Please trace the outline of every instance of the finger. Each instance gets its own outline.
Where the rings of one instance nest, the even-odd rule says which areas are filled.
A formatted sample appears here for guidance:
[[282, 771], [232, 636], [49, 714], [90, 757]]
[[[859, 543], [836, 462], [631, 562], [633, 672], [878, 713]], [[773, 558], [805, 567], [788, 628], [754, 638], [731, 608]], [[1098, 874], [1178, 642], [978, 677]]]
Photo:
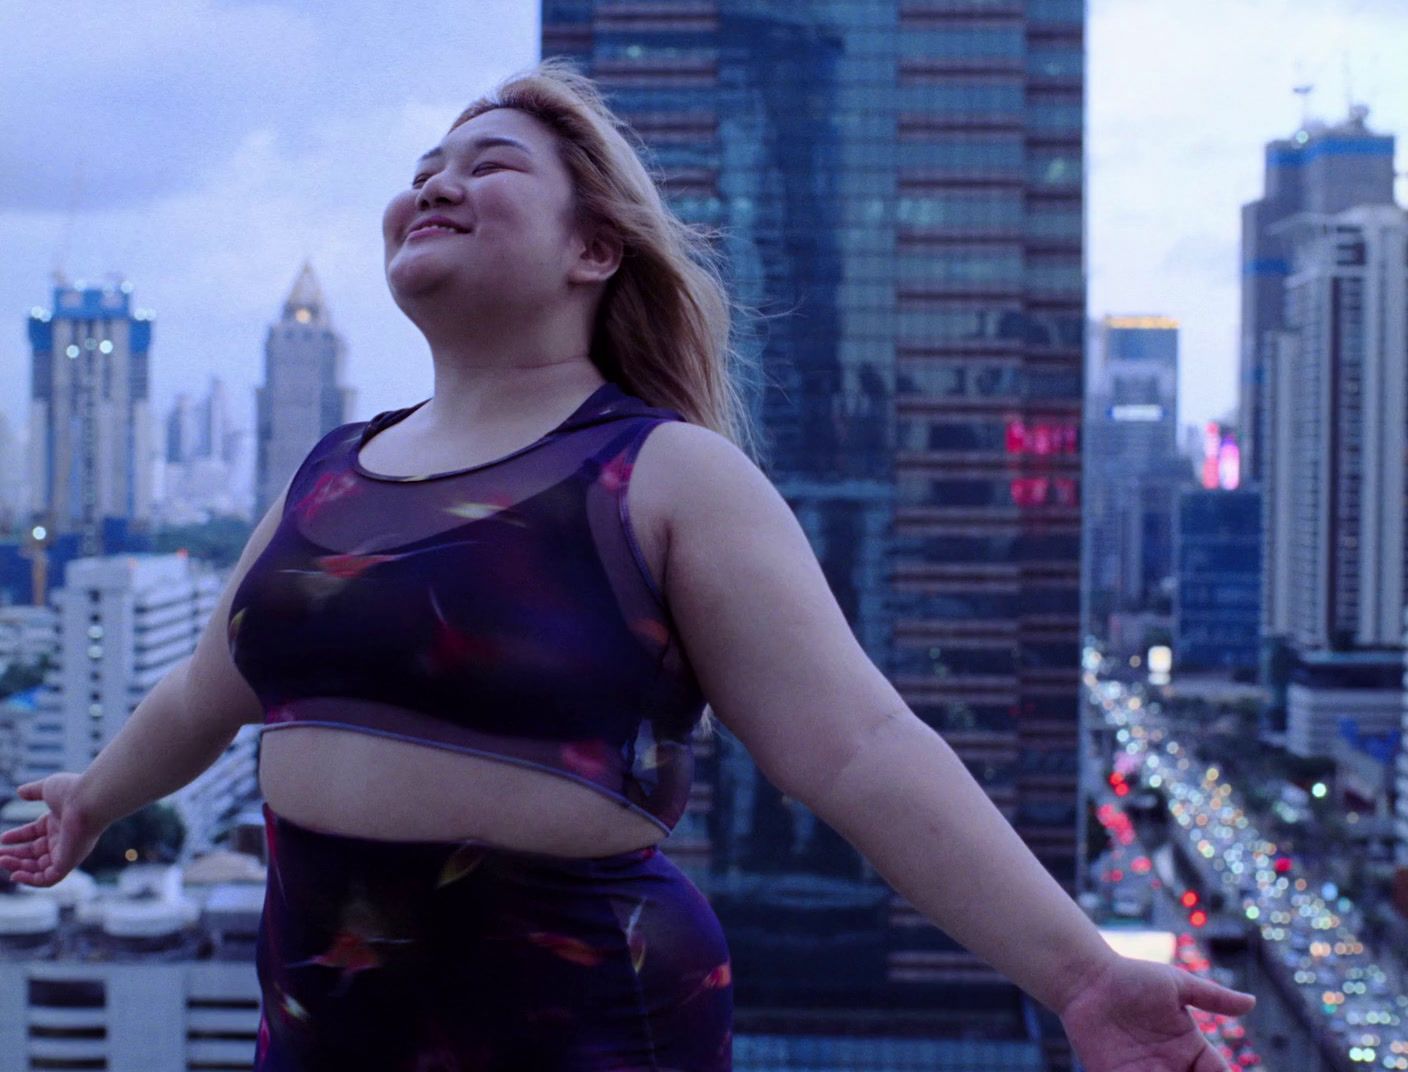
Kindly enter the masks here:
[[1231, 1072], [1229, 1066], [1211, 1043], [1205, 1041], [1204, 1047], [1189, 1072]]
[[28, 844], [10, 850], [0, 856], [0, 867], [6, 867], [12, 869], [16, 865], [23, 867], [31, 865], [35, 860], [39, 859], [43, 852], [43, 848], [32, 844]]
[[45, 827], [45, 817], [39, 818], [21, 826], [10, 829], [0, 834], [0, 843], [13, 843], [29, 839], [40, 833]]
[[19, 844], [7, 845], [0, 853], [0, 858], [19, 857], [24, 857], [33, 854], [34, 841], [30, 840]]
[[42, 823], [15, 829], [6, 833], [11, 834], [21, 830], [21, 836], [11, 838], [6, 836], [5, 844], [12, 847], [11, 851], [22, 852], [38, 843], [47, 841], [47, 825]]
[[46, 878], [46, 871], [27, 870], [22, 872], [17, 872], [12, 875], [14, 881], [23, 883], [28, 885], [41, 887], [53, 885], [54, 881]]
[[1209, 1012], [1226, 1015], [1241, 1015], [1251, 1010], [1257, 1001], [1254, 995], [1224, 987], [1210, 980], [1193, 974], [1185, 970], [1179, 970], [1178, 993], [1180, 1002], [1185, 1005], [1192, 1005]]
[[37, 858], [25, 858], [5, 857], [0, 863], [0, 867], [9, 872], [12, 882], [31, 881], [35, 874], [42, 870]]
[[18, 787], [16, 791], [19, 796], [24, 799], [38, 799], [42, 793], [42, 781], [26, 783]]

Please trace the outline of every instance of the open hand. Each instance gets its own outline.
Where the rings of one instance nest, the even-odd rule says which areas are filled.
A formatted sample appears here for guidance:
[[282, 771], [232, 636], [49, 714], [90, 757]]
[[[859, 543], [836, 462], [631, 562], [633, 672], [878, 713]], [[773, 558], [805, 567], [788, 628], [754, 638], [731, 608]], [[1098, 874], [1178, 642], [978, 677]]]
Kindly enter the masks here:
[[1209, 1012], [1233, 1016], [1246, 1014], [1255, 1004], [1255, 996], [1221, 986], [1176, 966], [1116, 955], [1059, 1012], [1068, 1039], [1087, 1072], [1230, 1072], [1227, 1064], [1184, 1006], [1193, 1006]]
[[42, 887], [52, 886], [68, 874], [91, 853], [104, 827], [93, 822], [72, 802], [80, 775], [72, 773], [60, 772], [18, 787], [17, 794], [23, 800], [42, 800], [50, 809], [47, 813], [28, 823], [0, 834], [0, 868], [10, 872], [12, 881]]

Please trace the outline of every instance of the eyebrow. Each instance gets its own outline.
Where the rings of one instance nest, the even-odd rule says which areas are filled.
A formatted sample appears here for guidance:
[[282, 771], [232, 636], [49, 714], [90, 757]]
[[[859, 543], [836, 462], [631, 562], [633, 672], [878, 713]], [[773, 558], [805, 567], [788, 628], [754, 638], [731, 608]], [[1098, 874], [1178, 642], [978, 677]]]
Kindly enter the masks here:
[[[473, 140], [469, 143], [472, 149], [477, 150], [492, 146], [504, 146], [517, 148], [532, 156], [532, 150], [524, 143], [511, 137], [496, 135], [487, 135]], [[443, 148], [437, 146], [426, 152], [418, 159], [417, 164], [422, 163], [431, 158], [441, 157], [445, 155]]]

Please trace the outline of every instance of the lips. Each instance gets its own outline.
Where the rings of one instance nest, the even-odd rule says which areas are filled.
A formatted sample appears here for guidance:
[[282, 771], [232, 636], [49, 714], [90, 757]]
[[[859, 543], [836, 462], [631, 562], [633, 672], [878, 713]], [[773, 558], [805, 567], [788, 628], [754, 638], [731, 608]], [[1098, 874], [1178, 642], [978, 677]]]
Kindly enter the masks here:
[[460, 229], [437, 224], [422, 224], [407, 234], [407, 239], [424, 234], [440, 234], [451, 235], [468, 233]]
[[466, 233], [468, 229], [460, 224], [454, 219], [443, 214], [433, 214], [418, 219], [406, 233], [405, 237], [409, 238], [428, 228], [442, 228], [451, 233]]

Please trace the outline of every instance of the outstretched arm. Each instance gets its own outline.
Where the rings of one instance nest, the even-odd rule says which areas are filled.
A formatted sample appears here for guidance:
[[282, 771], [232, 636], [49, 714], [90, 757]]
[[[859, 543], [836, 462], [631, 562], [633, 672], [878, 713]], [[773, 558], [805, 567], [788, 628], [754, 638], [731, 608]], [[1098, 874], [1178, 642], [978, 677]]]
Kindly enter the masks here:
[[[1178, 1035], [1178, 1054], [1216, 1062], [1197, 1066], [1200, 1072], [1221, 1068], [1170, 988], [1155, 996], [1159, 1017], [1110, 1005], [1104, 995], [1136, 989], [1156, 971], [1161, 985], [1175, 983], [1175, 969], [1120, 958], [1024, 843], [945, 741], [913, 713], [856, 641], [794, 514], [762, 472], [728, 440], [706, 429], [677, 422], [658, 429], [642, 448], [635, 475], [657, 496], [660, 474], [688, 474], [669, 491], [664, 589], [689, 659], [718, 718], [741, 740], [765, 776], [784, 792], [802, 801], [857, 848], [892, 886], [933, 922], [1059, 1015], [1081, 1011], [1086, 1037], [1129, 1060], [1150, 1059], [1141, 1069], [1192, 1068], [1160, 1063], [1151, 1049], [1130, 1050], [1103, 1035], [1110, 1024], [1133, 1015], [1135, 1032], [1165, 1030]], [[1117, 1067], [1081, 1054], [1090, 1069]], [[1221, 1012], [1245, 1012], [1247, 997]], [[1236, 993], [1207, 983], [1223, 996]]]
[[638, 475], [669, 470], [690, 474], [670, 505], [665, 590], [691, 663], [717, 717], [739, 738], [770, 782], [806, 805], [853, 844], [900, 894], [942, 929], [1048, 1006], [1059, 1010], [1074, 981], [1101, 968], [1115, 953], [1021, 840], [948, 744], [914, 714], [857, 642], [792, 511], [760, 470], [723, 437], [695, 426], [675, 424], [659, 428], [643, 448]]

